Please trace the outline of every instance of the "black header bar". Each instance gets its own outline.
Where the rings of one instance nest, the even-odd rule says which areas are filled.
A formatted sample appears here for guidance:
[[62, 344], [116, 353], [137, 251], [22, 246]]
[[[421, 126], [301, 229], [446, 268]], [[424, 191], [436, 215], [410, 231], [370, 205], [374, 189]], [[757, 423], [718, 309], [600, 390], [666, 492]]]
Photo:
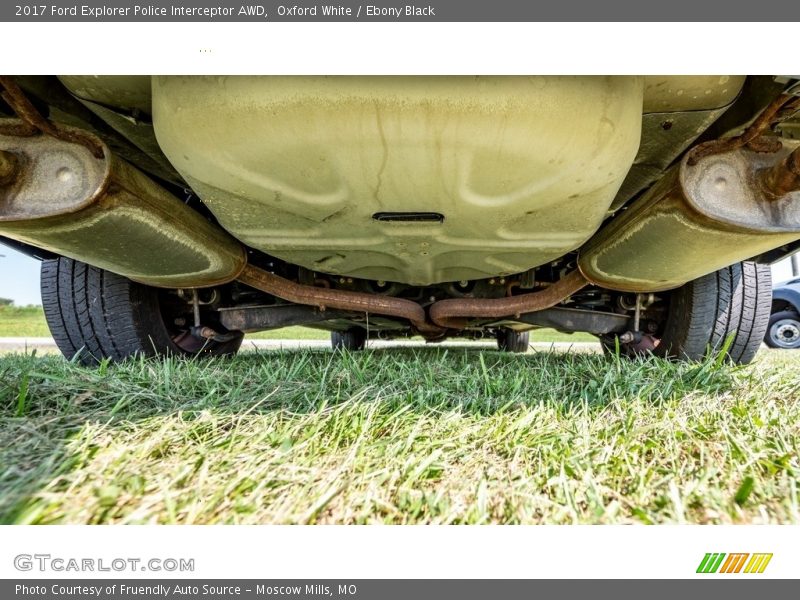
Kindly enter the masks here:
[[[250, 3], [227, 0], [155, 0], [139, 3], [123, 0], [52, 0], [41, 3], [13, 0], [0, 3], [0, 22], [275, 22], [615, 22], [676, 22], [674, 38], [660, 41], [664, 44], [686, 43], [681, 34], [679, 22], [737, 22], [800, 21], [800, 2], [787, 2], [783, 0], [730, 0], [723, 2], [712, 0], [565, 0], [561, 1], [503, 0], [433, 0], [414, 4], [388, 0], [320, 2], [291, 2], [270, 1]], [[767, 35], [792, 35], [781, 28], [771, 32], [757, 28], [751, 40], [740, 40], [736, 43], [755, 43]], [[700, 50], [703, 40], [693, 40]]]

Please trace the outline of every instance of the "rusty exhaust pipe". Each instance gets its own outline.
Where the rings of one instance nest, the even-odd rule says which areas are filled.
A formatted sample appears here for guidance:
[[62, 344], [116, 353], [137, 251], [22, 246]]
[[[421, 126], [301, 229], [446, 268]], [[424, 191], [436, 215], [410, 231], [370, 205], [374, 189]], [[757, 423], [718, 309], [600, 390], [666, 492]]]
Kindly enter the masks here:
[[779, 149], [772, 152], [755, 151], [745, 146], [723, 152], [706, 154], [692, 166], [690, 153], [664, 177], [625, 211], [615, 216], [579, 250], [578, 266], [593, 284], [609, 289], [628, 292], [655, 292], [673, 289], [716, 270], [753, 257], [800, 239], [800, 146], [789, 140], [783, 140]]
[[369, 313], [404, 318], [411, 322], [416, 330], [424, 334], [442, 334], [443, 330], [427, 322], [424, 309], [419, 304], [410, 300], [380, 295], [322, 288], [299, 284], [248, 264], [238, 278], [240, 282], [293, 303], [314, 306], [323, 310], [328, 308]]
[[[442, 334], [444, 330], [427, 323], [424, 308], [411, 300], [353, 292], [318, 288], [295, 283], [246, 263], [246, 253], [242, 245], [219, 227], [209, 222], [135, 168], [118, 159], [92, 134], [58, 126], [70, 138], [70, 142], [39, 133], [23, 136], [6, 134], [9, 130], [17, 132], [20, 121], [0, 120], [0, 234], [59, 254], [77, 259], [151, 286], [174, 288], [210, 287], [236, 280], [293, 303], [407, 318], [418, 331], [430, 337]], [[102, 151], [100, 159], [94, 156], [91, 147], [72, 139], [95, 141]]]
[[579, 270], [594, 284], [612, 290], [631, 292], [655, 292], [673, 289], [716, 270], [753, 257], [800, 239], [800, 145], [795, 141], [768, 135], [770, 128], [800, 110], [800, 99], [784, 93], [771, 102], [741, 135], [702, 143], [688, 152], [680, 162], [624, 211], [617, 214], [579, 250]]
[[115, 157], [101, 141], [90, 133], [59, 125], [58, 129], [69, 141], [44, 134], [14, 135], [21, 121], [0, 118], [0, 235], [99, 267], [151, 286], [171, 288], [216, 286], [234, 280], [246, 263], [246, 254], [241, 244], [134, 167]]
[[468, 318], [494, 318], [513, 317], [550, 308], [584, 287], [588, 282], [579, 271], [574, 271], [543, 291], [498, 299], [447, 299], [436, 302], [430, 308], [430, 317], [434, 324], [427, 322], [424, 309], [414, 301], [381, 295], [320, 288], [296, 283], [248, 264], [238, 278], [239, 282], [293, 303], [315, 306], [323, 310], [329, 308], [399, 317], [409, 320], [417, 331], [429, 337], [439, 337], [447, 329], [463, 329]]
[[761, 187], [764, 192], [766, 197], [773, 200], [778, 200], [790, 193], [800, 190], [800, 147], [798, 147], [792, 153], [772, 167], [761, 170], [757, 174]]
[[497, 299], [447, 299], [434, 303], [430, 308], [429, 315], [434, 324], [447, 329], [464, 329], [467, 318], [493, 318], [516, 317], [522, 314], [540, 311], [554, 306], [586, 286], [588, 282], [580, 272], [575, 270], [542, 291]]
[[[577, 270], [541, 292], [499, 299], [448, 299], [433, 304], [430, 309], [433, 325], [427, 320], [424, 308], [412, 300], [379, 295], [301, 285], [247, 263], [243, 246], [221, 229], [209, 223], [139, 171], [113, 156], [103, 142], [89, 132], [53, 124], [40, 115], [11, 77], [0, 77], [3, 99], [14, 108], [21, 120], [0, 120], [0, 234], [80, 260], [147, 284], [162, 287], [200, 287], [217, 285], [235, 280], [295, 304], [397, 317], [408, 320], [417, 331], [430, 339], [443, 338], [446, 329], [462, 329], [469, 317], [506, 317], [550, 308], [588, 283]], [[171, 246], [176, 250], [164, 253], [162, 248]]]
[[[18, 127], [19, 121], [0, 122], [0, 234], [86, 262], [149, 285], [171, 288], [189, 288], [219, 285], [235, 280], [295, 304], [397, 317], [408, 320], [417, 331], [430, 339], [442, 338], [446, 329], [463, 329], [468, 317], [506, 317], [550, 308], [587, 284], [577, 270], [541, 292], [498, 299], [449, 299], [432, 304], [430, 311], [433, 324], [427, 320], [424, 307], [411, 300], [380, 295], [322, 288], [299, 284], [246, 263], [244, 247], [220, 228], [208, 222], [132, 166], [114, 157], [100, 141], [87, 133], [66, 131], [73, 138], [67, 141], [39, 133], [25, 136], [3, 134]], [[95, 141], [101, 149], [101, 158], [94, 157], [91, 145], [75, 143], [73, 139]]]

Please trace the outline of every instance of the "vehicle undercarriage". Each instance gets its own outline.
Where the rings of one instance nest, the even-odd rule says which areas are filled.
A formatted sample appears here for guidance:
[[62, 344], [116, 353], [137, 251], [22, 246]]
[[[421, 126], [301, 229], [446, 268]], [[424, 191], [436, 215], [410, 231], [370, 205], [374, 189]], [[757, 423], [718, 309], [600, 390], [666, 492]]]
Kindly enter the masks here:
[[301, 325], [332, 331], [333, 346], [360, 350], [367, 340], [421, 336], [432, 343], [454, 337], [496, 339], [501, 350], [525, 351], [529, 332], [541, 327], [597, 335], [607, 349], [696, 359], [710, 349], [724, 348], [733, 361], [749, 363], [763, 338], [769, 316], [769, 264], [800, 248], [800, 99], [795, 79], [763, 76], [563, 77], [0, 77], [0, 110], [0, 234], [3, 242], [42, 260], [43, 303], [52, 332], [63, 352], [89, 362], [139, 353], [235, 353], [245, 333]]

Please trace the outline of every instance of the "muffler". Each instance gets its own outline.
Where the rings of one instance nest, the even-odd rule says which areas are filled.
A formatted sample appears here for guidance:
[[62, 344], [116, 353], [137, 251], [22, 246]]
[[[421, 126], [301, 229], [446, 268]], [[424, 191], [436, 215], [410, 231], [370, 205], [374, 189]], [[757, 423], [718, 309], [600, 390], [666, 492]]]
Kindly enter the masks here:
[[209, 222], [135, 168], [116, 158], [99, 139], [86, 131], [58, 126], [59, 138], [33, 131], [20, 120], [0, 120], [0, 235], [88, 263], [148, 285], [169, 288], [191, 288], [215, 286], [236, 280], [280, 298], [299, 304], [401, 317], [410, 321], [416, 330], [430, 337], [441, 335], [443, 329], [427, 323], [424, 308], [411, 300], [337, 290], [322, 289], [292, 282], [247, 263], [244, 247], [221, 228]]
[[242, 245], [219, 227], [211, 223], [135, 168], [116, 158], [100, 139], [88, 132], [58, 125], [59, 138], [32, 131], [25, 122], [4, 118], [0, 123], [0, 235], [91, 264], [148, 285], [169, 288], [216, 286], [236, 279], [246, 266], [246, 254]]
[[778, 143], [775, 138], [760, 138], [759, 144], [747, 143], [729, 150], [732, 145], [727, 139], [713, 146], [699, 147], [700, 152], [687, 154], [683, 161], [641, 198], [597, 233], [580, 251], [578, 264], [581, 271], [590, 282], [605, 288], [630, 292], [655, 292], [678, 287], [692, 280], [727, 266], [800, 239], [800, 146], [795, 142]]

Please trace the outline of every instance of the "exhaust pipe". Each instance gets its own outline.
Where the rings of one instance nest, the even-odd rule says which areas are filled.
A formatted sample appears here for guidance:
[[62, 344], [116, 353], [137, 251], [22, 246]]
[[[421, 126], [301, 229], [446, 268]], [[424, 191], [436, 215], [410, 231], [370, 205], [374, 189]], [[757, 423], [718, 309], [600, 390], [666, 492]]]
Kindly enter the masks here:
[[589, 281], [602, 287], [627, 292], [654, 292], [671, 289], [727, 266], [800, 239], [800, 145], [785, 143], [777, 150], [770, 153], [742, 147], [697, 158], [690, 152], [674, 170], [597, 234], [580, 250], [578, 266]]
[[462, 329], [466, 326], [468, 318], [494, 318], [517, 317], [523, 314], [537, 312], [554, 306], [586, 286], [588, 282], [579, 271], [573, 271], [542, 291], [494, 299], [473, 299], [463, 298], [442, 300], [435, 303], [430, 307], [430, 317], [435, 324], [445, 329]]
[[235, 280], [246, 266], [246, 254], [242, 245], [129, 164], [116, 158], [99, 138], [85, 131], [58, 125], [59, 138], [32, 132], [19, 136], [27, 123], [5, 118], [0, 123], [0, 235], [94, 265], [148, 285], [170, 288], [215, 286]]
[[333, 309], [398, 317], [410, 321], [416, 330], [428, 339], [441, 339], [447, 329], [463, 329], [467, 324], [468, 318], [495, 318], [514, 317], [550, 308], [584, 287], [588, 283], [580, 272], [574, 271], [543, 291], [498, 299], [447, 299], [436, 302], [430, 306], [430, 318], [433, 323], [427, 321], [424, 309], [418, 304], [411, 300], [380, 295], [314, 287], [296, 283], [248, 264], [238, 278], [240, 282], [293, 303], [314, 306], [322, 310]]
[[113, 156], [107, 146], [90, 132], [54, 124], [43, 118], [10, 77], [0, 77], [3, 98], [23, 119], [0, 119], [0, 235], [79, 260], [151, 286], [170, 288], [215, 287], [235, 280], [296, 304], [392, 316], [408, 320], [417, 331], [429, 339], [443, 339], [447, 329], [463, 329], [469, 317], [504, 317], [533, 312], [553, 306], [588, 283], [579, 271], [574, 272], [541, 292], [499, 299], [449, 299], [431, 305], [431, 324], [423, 308], [414, 301], [380, 295], [325, 289], [295, 283], [247, 263], [245, 247], [226, 232], [205, 219], [133, 167]]
[[216, 286], [237, 280], [252, 287], [297, 304], [399, 317], [408, 320], [419, 332], [431, 337], [440, 336], [444, 330], [427, 322], [424, 309], [414, 301], [378, 295], [317, 288], [295, 283], [248, 264], [244, 247], [230, 235], [198, 214], [136, 169], [115, 157], [97, 137], [85, 131], [58, 126], [61, 139], [28, 130], [22, 121], [7, 119], [0, 122], [0, 235], [94, 265], [150, 286], [169, 288], [192, 288]]
[[392, 316], [408, 320], [419, 333], [432, 340], [443, 337], [446, 329], [463, 329], [469, 317], [507, 317], [550, 308], [587, 284], [581, 273], [575, 272], [541, 292], [498, 299], [448, 299], [433, 304], [429, 310], [433, 323], [429, 322], [422, 306], [411, 300], [380, 295], [328, 289], [298, 284], [247, 263], [245, 248], [222, 229], [209, 222], [135, 168], [113, 156], [108, 148], [95, 136], [87, 132], [59, 126], [59, 132], [70, 141], [36, 133], [19, 135], [22, 123], [15, 120], [0, 121], [0, 235], [88, 263], [150, 286], [169, 288], [192, 288], [216, 286], [235, 280], [290, 302], [316, 307]]
[[314, 306], [324, 310], [328, 308], [399, 317], [409, 320], [416, 330], [427, 337], [435, 338], [441, 336], [444, 330], [427, 322], [424, 309], [414, 301], [382, 295], [321, 288], [296, 283], [248, 264], [239, 277], [239, 281], [254, 288], [268, 293], [293, 303]]
[[692, 149], [672, 171], [586, 243], [579, 253], [578, 267], [590, 282], [606, 288], [629, 292], [654, 292], [672, 289], [722, 268], [800, 239], [800, 145], [764, 135], [771, 127], [800, 110], [800, 98], [783, 93], [773, 100], [741, 135], [705, 142]]

